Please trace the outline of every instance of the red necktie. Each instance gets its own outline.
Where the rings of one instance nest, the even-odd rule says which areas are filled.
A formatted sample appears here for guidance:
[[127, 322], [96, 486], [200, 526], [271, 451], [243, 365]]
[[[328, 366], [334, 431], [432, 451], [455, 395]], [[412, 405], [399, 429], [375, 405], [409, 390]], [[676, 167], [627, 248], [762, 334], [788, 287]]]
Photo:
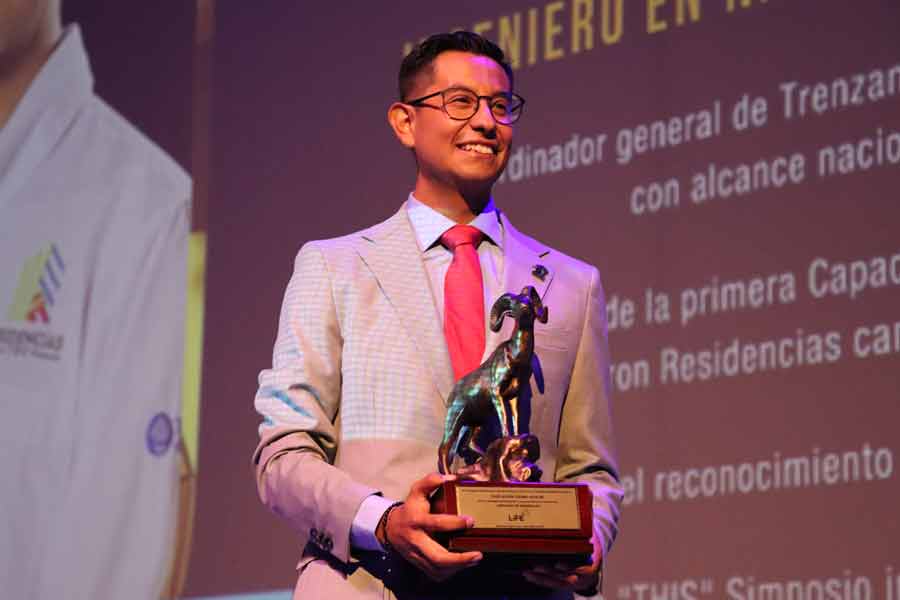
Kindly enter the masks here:
[[456, 380], [479, 367], [485, 346], [484, 299], [482, 275], [477, 248], [484, 235], [477, 228], [467, 225], [457, 225], [447, 230], [441, 237], [441, 244], [453, 252], [453, 258], [445, 276], [444, 293], [444, 331]]

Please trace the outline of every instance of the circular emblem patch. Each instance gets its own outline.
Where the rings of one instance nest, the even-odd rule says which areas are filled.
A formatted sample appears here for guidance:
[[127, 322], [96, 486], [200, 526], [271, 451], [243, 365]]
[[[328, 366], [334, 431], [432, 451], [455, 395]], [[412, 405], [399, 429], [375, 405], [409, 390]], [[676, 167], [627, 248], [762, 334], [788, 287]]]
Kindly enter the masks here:
[[175, 435], [173, 422], [170, 416], [164, 412], [159, 412], [149, 422], [146, 432], [146, 441], [147, 449], [153, 456], [162, 456], [172, 445]]

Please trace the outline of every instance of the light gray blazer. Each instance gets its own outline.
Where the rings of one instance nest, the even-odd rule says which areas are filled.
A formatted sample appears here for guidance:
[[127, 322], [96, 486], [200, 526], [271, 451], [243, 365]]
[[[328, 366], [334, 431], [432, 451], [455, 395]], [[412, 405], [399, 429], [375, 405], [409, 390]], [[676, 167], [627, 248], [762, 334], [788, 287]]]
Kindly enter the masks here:
[[[258, 492], [265, 505], [292, 525], [304, 550], [295, 597], [337, 600], [386, 597], [385, 584], [360, 565], [348, 542], [351, 525], [362, 499], [376, 492], [402, 501], [412, 482], [436, 469], [437, 448], [443, 434], [446, 400], [454, 382], [451, 363], [429, 281], [405, 207], [384, 222], [349, 236], [307, 243], [299, 251], [282, 306], [272, 368], [261, 372], [254, 406], [264, 418], [255, 455]], [[539, 358], [545, 385], [542, 395], [532, 381], [531, 430], [541, 441], [541, 466], [546, 480], [587, 482], [593, 491], [595, 525], [608, 551], [616, 534], [622, 495], [617, 473], [610, 414], [608, 350], [604, 300], [598, 269], [552, 250], [517, 231], [498, 210], [504, 233], [504, 291], [518, 292], [526, 285], [535, 286], [549, 310], [549, 323], [535, 325], [535, 351]], [[507, 319], [500, 333], [488, 332], [485, 355], [510, 336], [513, 320]], [[533, 273], [535, 265], [543, 265], [548, 273], [542, 279]]]

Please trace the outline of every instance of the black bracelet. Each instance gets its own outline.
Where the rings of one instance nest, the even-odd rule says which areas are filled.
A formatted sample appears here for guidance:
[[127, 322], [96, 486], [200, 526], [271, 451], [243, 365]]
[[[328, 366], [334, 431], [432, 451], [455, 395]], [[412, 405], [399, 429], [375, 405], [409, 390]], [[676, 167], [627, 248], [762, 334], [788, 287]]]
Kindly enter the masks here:
[[384, 539], [379, 541], [381, 544], [385, 553], [392, 551], [392, 546], [388, 538], [387, 528], [389, 516], [394, 509], [403, 504], [403, 502], [394, 502], [385, 510], [376, 526], [376, 532], [380, 529], [382, 530]]

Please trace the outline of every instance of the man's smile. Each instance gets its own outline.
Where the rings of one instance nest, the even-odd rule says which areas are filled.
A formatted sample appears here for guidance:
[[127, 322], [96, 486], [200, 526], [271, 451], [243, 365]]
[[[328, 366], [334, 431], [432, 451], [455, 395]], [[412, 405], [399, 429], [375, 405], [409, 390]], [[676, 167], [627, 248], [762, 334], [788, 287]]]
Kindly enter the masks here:
[[457, 145], [462, 150], [473, 153], [487, 155], [493, 155], [497, 154], [499, 150], [496, 146], [483, 143], [473, 142], [465, 143]]

